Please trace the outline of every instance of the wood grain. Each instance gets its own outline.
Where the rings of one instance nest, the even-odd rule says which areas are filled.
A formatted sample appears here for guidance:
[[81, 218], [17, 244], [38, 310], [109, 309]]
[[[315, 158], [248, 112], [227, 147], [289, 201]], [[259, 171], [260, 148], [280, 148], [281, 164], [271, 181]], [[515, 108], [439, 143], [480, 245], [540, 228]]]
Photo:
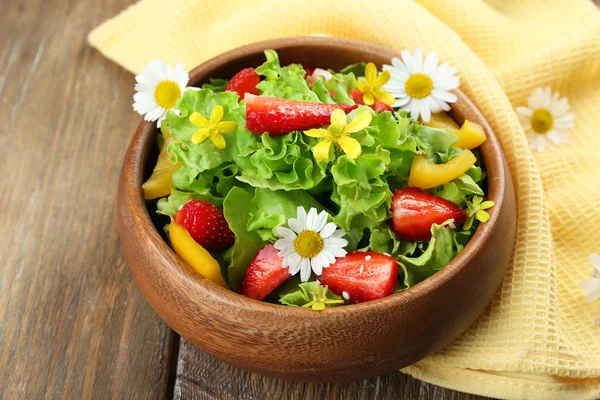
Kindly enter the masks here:
[[133, 77], [86, 45], [86, 35], [96, 25], [119, 12], [127, 3], [120, 0], [92, 1], [14, 1], [0, 13], [0, 157], [0, 218], [4, 231], [0, 238], [0, 398], [11, 399], [72, 398], [163, 398], [167, 389], [172, 344], [177, 338], [149, 307], [135, 286], [121, 254], [115, 218], [117, 178], [130, 132], [140, 119], [132, 113]]

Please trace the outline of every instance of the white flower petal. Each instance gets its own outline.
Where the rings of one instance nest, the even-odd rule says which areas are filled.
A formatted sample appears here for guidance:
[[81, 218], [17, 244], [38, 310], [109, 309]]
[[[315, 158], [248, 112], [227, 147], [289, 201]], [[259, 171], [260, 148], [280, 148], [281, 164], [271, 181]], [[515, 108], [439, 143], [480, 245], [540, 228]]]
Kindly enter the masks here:
[[589, 278], [582, 280], [579, 284], [581, 290], [586, 297], [585, 302], [592, 302], [600, 298], [600, 278]]
[[294, 240], [297, 237], [296, 233], [292, 230], [288, 228], [280, 226], [276, 228], [276, 232], [280, 237]]
[[310, 259], [304, 258], [300, 260], [300, 277], [302, 282], [307, 282], [310, 277], [311, 271]]
[[309, 211], [306, 220], [305, 229], [315, 231], [315, 228], [317, 220], [317, 212], [316, 208], [312, 207]]
[[433, 52], [428, 54], [423, 65], [423, 73], [428, 75], [432, 73], [433, 71], [437, 66], [439, 61], [437, 55]]
[[527, 117], [531, 117], [533, 113], [533, 110], [527, 107], [520, 106], [516, 108], [517, 113]]
[[422, 73], [423, 71], [423, 60], [422, 53], [420, 48], [417, 48], [414, 53], [413, 58], [413, 63], [416, 70], [415, 72], [419, 72]]
[[344, 257], [347, 253], [348, 252], [344, 249], [340, 247], [336, 246], [331, 246], [325, 245], [324, 248], [324, 250], [332, 254], [333, 256], [338, 257]]
[[414, 64], [413, 58], [409, 51], [405, 50], [401, 51], [402, 60], [406, 67], [408, 71], [412, 74], [417, 72], [415, 66], [415, 62]]
[[327, 246], [332, 246], [345, 247], [348, 243], [349, 242], [345, 239], [341, 238], [334, 238], [331, 237], [324, 239], [324, 245]]
[[591, 254], [589, 258], [589, 261], [594, 267], [599, 273], [600, 271], [600, 255], [596, 254]]
[[337, 225], [335, 223], [331, 222], [325, 225], [320, 232], [321, 237], [325, 239], [329, 237], [336, 231], [337, 227]]
[[324, 257], [327, 259], [328, 265], [335, 263], [336, 259], [336, 258], [332, 253], [325, 249], [318, 255]]
[[451, 103], [456, 102], [457, 98], [455, 95], [446, 91], [439, 90], [437, 89], [433, 89], [432, 93], [432, 97], [433, 96], [437, 99], [443, 100], [444, 102]]
[[302, 221], [298, 219], [294, 218], [290, 218], [288, 221], [288, 225], [291, 229], [297, 233], [299, 233], [305, 230], [305, 220], [303, 219]]
[[317, 216], [317, 217], [314, 229], [318, 233], [322, 231], [326, 224], [327, 224], [328, 214], [326, 211], [321, 211]]

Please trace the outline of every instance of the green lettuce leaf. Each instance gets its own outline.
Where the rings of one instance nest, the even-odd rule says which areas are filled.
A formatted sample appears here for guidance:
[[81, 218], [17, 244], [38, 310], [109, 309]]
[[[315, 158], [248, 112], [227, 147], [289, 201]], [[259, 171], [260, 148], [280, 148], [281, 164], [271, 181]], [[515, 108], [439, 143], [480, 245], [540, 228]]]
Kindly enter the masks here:
[[458, 243], [456, 239], [456, 231], [446, 226], [453, 220], [449, 220], [440, 225], [433, 224], [431, 229], [432, 237], [430, 241], [422, 244], [422, 254], [417, 257], [407, 256], [402, 255], [398, 257], [398, 261], [406, 272], [406, 281], [412, 285], [422, 281], [432, 275], [446, 265], [462, 250], [463, 246]]
[[326, 300], [323, 302], [329, 307], [341, 305], [344, 303], [343, 299], [339, 296], [323, 287], [318, 281], [304, 282], [298, 285], [299, 289], [293, 292], [286, 294], [278, 300], [284, 305], [300, 307], [309, 307], [314, 301], [314, 295], [319, 291], [326, 291], [325, 294]]
[[194, 193], [196, 199], [207, 201], [221, 209], [224, 199], [233, 187], [244, 185], [235, 178], [239, 168], [233, 163], [228, 162], [220, 165], [213, 169], [204, 171], [194, 178], [190, 178], [189, 169], [185, 168], [178, 169], [173, 175], [172, 180], [174, 185], [181, 190]]
[[237, 179], [254, 187], [267, 188], [274, 190], [308, 190], [317, 187], [326, 176], [327, 162], [316, 162], [313, 157], [311, 149], [317, 143], [316, 139], [308, 137], [300, 132], [293, 132], [287, 135], [272, 137], [267, 133], [260, 136], [260, 147], [249, 155], [241, 155], [235, 158], [241, 170], [241, 174]]
[[272, 50], [266, 50], [265, 54], [267, 61], [256, 69], [256, 73], [265, 77], [265, 80], [261, 81], [257, 86], [261, 94], [270, 97], [282, 98], [295, 100], [317, 102], [320, 100], [315, 93], [311, 91], [305, 79], [305, 71], [301, 65], [295, 64], [291, 64], [285, 67], [281, 67], [277, 53]]
[[229, 82], [229, 80], [227, 79], [210, 79], [210, 83], [205, 83], [202, 85], [202, 89], [209, 89], [215, 92], [222, 92], [224, 91], [226, 86]]
[[157, 205], [157, 213], [168, 216], [173, 218], [178, 209], [186, 203], [191, 200], [206, 200], [203, 196], [195, 193], [184, 192], [176, 189], [172, 189], [171, 194], [167, 197], [162, 198], [158, 200]]
[[451, 201], [460, 206], [464, 205], [467, 199], [475, 195], [483, 195], [484, 193], [480, 186], [476, 183], [470, 175], [465, 174], [460, 177], [444, 185], [433, 193], [434, 194], [450, 201]]
[[418, 147], [425, 151], [428, 159], [435, 163], [445, 163], [459, 154], [462, 150], [452, 146], [453, 144], [458, 141], [458, 137], [448, 130], [433, 128], [423, 125], [413, 124], [412, 127], [413, 133]]
[[381, 253], [385, 253], [389, 254], [393, 256], [397, 254], [401, 243], [399, 239], [386, 223], [370, 232], [369, 243], [368, 249], [364, 251], [369, 250]]
[[[353, 98], [349, 94], [350, 90], [357, 88], [357, 81], [354, 74], [350, 73], [351, 74], [334, 74], [332, 78], [326, 81], [324, 76], [317, 77], [317, 81], [312, 84], [312, 90], [318, 97], [319, 101], [326, 104], [340, 103], [343, 104], [354, 104]], [[332, 96], [331, 91], [336, 94]]]
[[229, 285], [235, 290], [238, 290], [246, 270], [250, 263], [257, 253], [265, 244], [257, 232], [248, 231], [248, 220], [251, 213], [256, 212], [256, 207], [252, 202], [252, 192], [238, 187], [233, 187], [223, 202], [223, 210], [225, 218], [230, 228], [235, 235], [235, 242], [231, 250], [226, 253], [224, 258], [229, 262], [227, 269], [227, 277]]
[[339, 211], [333, 220], [348, 233], [352, 228], [361, 230], [375, 228], [390, 216], [391, 198], [392, 194], [389, 189], [386, 181], [381, 177], [390, 161], [390, 153], [379, 146], [375, 153], [362, 155], [354, 160], [345, 155], [338, 157], [331, 169], [334, 182], [334, 190], [331, 198], [339, 207]]
[[340, 74], [348, 74], [352, 73], [357, 77], [364, 77], [365, 73], [366, 63], [364, 62], [358, 62], [360, 63], [351, 64], [340, 70]]
[[269, 241], [273, 242], [277, 240], [274, 229], [279, 226], [286, 225], [289, 218], [295, 218], [297, 214], [297, 209], [300, 205], [307, 210], [314, 206], [319, 212], [323, 210], [323, 206], [305, 191], [273, 191], [269, 189], [256, 188], [255, 194], [251, 200], [254, 209], [249, 210], [247, 217], [248, 221], [247, 225], [248, 231], [256, 233], [265, 242]]

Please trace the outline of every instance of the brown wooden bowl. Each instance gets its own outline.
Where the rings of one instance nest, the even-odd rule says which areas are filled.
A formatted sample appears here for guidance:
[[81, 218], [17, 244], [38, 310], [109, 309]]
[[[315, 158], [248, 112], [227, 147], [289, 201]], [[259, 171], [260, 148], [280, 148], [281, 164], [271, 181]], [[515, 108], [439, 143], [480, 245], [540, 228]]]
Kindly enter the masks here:
[[[155, 164], [155, 124], [142, 122], [135, 133], [126, 154], [120, 179], [118, 197], [118, 221], [125, 256], [138, 286], [160, 317], [184, 338], [215, 357], [231, 365], [258, 373], [291, 380], [329, 382], [362, 379], [387, 373], [409, 365], [442, 348], [469, 327], [484, 310], [499, 287], [510, 259], [515, 239], [516, 209], [512, 181], [500, 146], [485, 118], [465, 95], [457, 90], [458, 101], [453, 105], [452, 116], [459, 124], [468, 119], [484, 126], [488, 139], [480, 148], [488, 176], [488, 197], [497, 203], [490, 211], [491, 219], [480, 226], [464, 250], [449, 264], [433, 276], [407, 290], [376, 301], [327, 309], [322, 312], [255, 301], [218, 286], [193, 272], [167, 245], [151, 221], [143, 196], [141, 185]], [[283, 66], [293, 62], [336, 69], [361, 61], [371, 61], [380, 66], [399, 54], [395, 51], [372, 44], [336, 38], [300, 37], [264, 41], [233, 50], [208, 61], [190, 72], [190, 85], [198, 85], [213, 77], [229, 77], [241, 69], [262, 64], [265, 49], [277, 49]]]

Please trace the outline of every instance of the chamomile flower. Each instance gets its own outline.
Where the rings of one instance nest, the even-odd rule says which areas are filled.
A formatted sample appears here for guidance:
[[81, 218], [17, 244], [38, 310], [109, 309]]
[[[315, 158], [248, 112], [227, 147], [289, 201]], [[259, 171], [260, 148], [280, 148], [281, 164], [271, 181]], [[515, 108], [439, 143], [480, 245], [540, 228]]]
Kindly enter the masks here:
[[414, 55], [405, 50], [401, 52], [402, 60], [395, 58], [391, 59], [392, 65], [384, 65], [382, 70], [390, 72], [391, 76], [389, 82], [382, 88], [394, 96], [397, 101], [391, 106], [403, 110], [409, 111], [412, 119], [416, 120], [420, 117], [425, 122], [429, 122], [432, 113], [451, 110], [448, 103], [456, 102], [457, 97], [449, 92], [459, 87], [459, 78], [455, 76], [457, 70], [446, 63], [438, 65], [439, 61], [436, 53], [429, 53], [424, 61], [420, 48], [416, 49]]
[[324, 211], [318, 214], [316, 208], [312, 208], [307, 212], [301, 205], [297, 210], [297, 218], [290, 218], [288, 222], [289, 228], [283, 227], [276, 228], [276, 232], [281, 238], [274, 245], [279, 251], [278, 255], [283, 258], [282, 266], [289, 269], [290, 275], [295, 275], [300, 272], [301, 281], [306, 282], [310, 277], [312, 271], [318, 276], [322, 274], [323, 269], [336, 262], [336, 257], [344, 257], [348, 252], [343, 248], [349, 243], [343, 238], [345, 231], [332, 222], [327, 223], [328, 214]]
[[160, 126], [161, 121], [165, 118], [167, 111], [173, 109], [177, 100], [181, 97], [189, 80], [188, 73], [184, 68], [183, 64], [178, 64], [173, 68], [162, 61], [162, 60], [158, 59], [149, 63], [144, 69], [141, 74], [136, 76], [136, 81], [133, 107], [135, 111], [144, 116], [145, 121], [157, 121], [157, 126]]
[[573, 113], [569, 112], [570, 106], [568, 99], [564, 97], [560, 98], [559, 92], [553, 93], [550, 88], [537, 88], [534, 92], [528, 99], [528, 107], [521, 106], [516, 108], [517, 114], [528, 139], [530, 146], [533, 151], [542, 151], [546, 148], [552, 148], [553, 146], [567, 143], [569, 135], [568, 130], [574, 126], [575, 117]]
[[594, 267], [592, 274], [593, 277], [585, 279], [579, 283], [580, 288], [585, 296], [586, 296], [585, 301], [588, 302], [592, 302], [600, 298], [600, 255], [596, 254], [592, 254], [589, 259], [590, 262]]

